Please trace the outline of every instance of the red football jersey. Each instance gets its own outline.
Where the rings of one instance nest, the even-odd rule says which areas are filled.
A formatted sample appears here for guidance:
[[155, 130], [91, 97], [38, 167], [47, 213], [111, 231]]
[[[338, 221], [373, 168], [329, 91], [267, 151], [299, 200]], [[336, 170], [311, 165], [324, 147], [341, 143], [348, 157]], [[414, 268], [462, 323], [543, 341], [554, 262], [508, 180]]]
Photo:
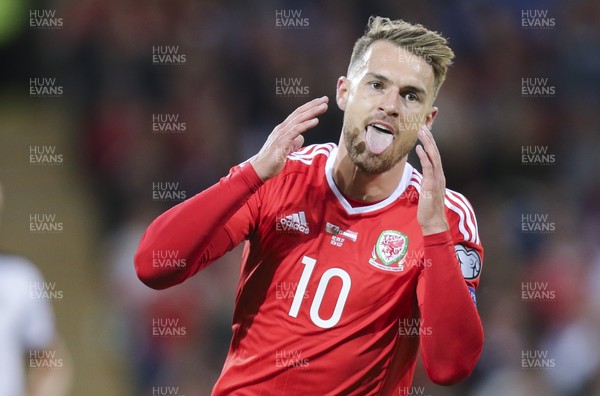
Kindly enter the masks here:
[[[411, 386], [420, 339], [435, 336], [421, 318], [420, 307], [424, 291], [422, 277], [425, 268], [434, 264], [425, 252], [423, 235], [416, 218], [421, 176], [408, 162], [399, 186], [387, 199], [373, 204], [352, 205], [336, 187], [332, 174], [337, 148], [335, 144], [312, 145], [290, 155], [282, 172], [261, 186], [224, 226], [233, 247], [246, 239], [233, 319], [233, 338], [222, 373], [213, 390], [214, 395], [242, 394], [247, 395], [342, 395], [401, 394]], [[454, 270], [462, 274], [473, 298], [479, 279], [483, 255], [474, 214], [469, 202], [459, 193], [447, 190], [445, 203], [451, 238], [459, 260], [447, 260]], [[239, 166], [232, 169], [230, 176], [243, 169]], [[467, 286], [455, 293], [467, 293]]]

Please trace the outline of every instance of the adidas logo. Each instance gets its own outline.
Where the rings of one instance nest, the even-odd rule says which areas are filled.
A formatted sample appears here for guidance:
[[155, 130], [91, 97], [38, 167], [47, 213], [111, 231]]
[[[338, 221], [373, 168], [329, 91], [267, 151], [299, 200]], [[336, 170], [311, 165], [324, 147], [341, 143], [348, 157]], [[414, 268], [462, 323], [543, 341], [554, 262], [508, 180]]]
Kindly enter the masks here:
[[309, 226], [306, 220], [305, 211], [300, 211], [300, 212], [287, 215], [283, 215], [277, 216], [276, 225], [276, 232], [285, 233], [296, 233], [309, 234], [310, 230]]

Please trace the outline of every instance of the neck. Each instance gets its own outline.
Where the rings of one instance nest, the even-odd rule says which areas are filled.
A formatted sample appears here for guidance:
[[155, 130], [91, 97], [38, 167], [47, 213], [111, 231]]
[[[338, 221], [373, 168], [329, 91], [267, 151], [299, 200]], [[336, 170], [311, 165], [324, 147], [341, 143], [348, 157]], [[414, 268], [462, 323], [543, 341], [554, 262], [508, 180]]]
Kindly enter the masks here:
[[402, 177], [407, 159], [407, 157], [402, 158], [396, 165], [386, 172], [378, 174], [372, 174], [361, 171], [351, 160], [346, 149], [343, 141], [340, 141], [337, 156], [334, 163], [333, 170], [333, 180], [340, 191], [346, 196], [356, 200], [368, 202], [373, 202], [382, 200], [390, 196], [396, 189]]

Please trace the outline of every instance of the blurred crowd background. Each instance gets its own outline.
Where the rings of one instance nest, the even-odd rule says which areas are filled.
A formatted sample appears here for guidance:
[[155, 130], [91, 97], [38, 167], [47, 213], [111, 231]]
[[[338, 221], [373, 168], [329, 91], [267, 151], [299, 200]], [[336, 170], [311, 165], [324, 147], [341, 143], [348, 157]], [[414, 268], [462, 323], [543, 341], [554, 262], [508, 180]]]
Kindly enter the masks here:
[[[65, 295], [54, 303], [57, 327], [74, 361], [72, 395], [151, 395], [167, 386], [179, 387], [178, 395], [208, 395], [226, 356], [240, 253], [237, 249], [191, 280], [169, 291], [153, 292], [136, 280], [132, 259], [142, 232], [153, 218], [182, 199], [155, 199], [156, 183], [168, 183], [174, 195], [189, 197], [214, 183], [233, 166], [256, 153], [272, 129], [300, 104], [322, 94], [334, 98], [336, 79], [345, 73], [354, 41], [361, 35], [371, 14], [420, 23], [447, 36], [457, 56], [437, 101], [440, 112], [433, 129], [441, 150], [448, 187], [466, 194], [475, 208], [486, 254], [477, 304], [487, 333], [484, 351], [475, 372], [465, 383], [449, 388], [434, 386], [419, 365], [411, 395], [600, 395], [600, 194], [598, 150], [600, 139], [600, 3], [592, 1], [474, 0], [371, 1], [95, 0], [64, 1], [0, 0], [0, 180], [3, 184], [6, 203], [0, 231], [0, 248], [30, 258]], [[306, 134], [308, 143], [338, 141], [343, 113], [332, 105], [318, 127]], [[32, 234], [28, 228], [31, 213], [53, 213], [64, 222], [64, 231], [57, 234]], [[30, 164], [30, 146], [54, 146], [64, 157], [63, 163], [46, 166]], [[31, 97], [30, 78], [54, 78], [64, 91], [59, 97]], [[30, 10], [52, 10], [64, 23], [54, 30], [31, 27]], [[184, 337], [153, 336], [153, 319], [177, 319]], [[158, 114], [175, 116], [186, 125], [175, 132], [155, 132], [152, 119]], [[179, 62], [158, 65], [152, 55], [154, 48], [178, 48]], [[540, 86], [554, 94], [535, 96], [523, 95], [524, 78], [548, 79]], [[551, 27], [528, 26], [522, 19], [527, 10], [547, 11], [538, 20], [555, 20]], [[292, 11], [303, 21], [293, 28], [280, 27], [281, 10]], [[276, 88], [295, 78], [300, 94], [284, 95]], [[522, 154], [532, 146], [548, 155], [529, 162]], [[527, 367], [523, 359], [532, 355], [549, 368]], [[538, 298], [523, 292], [537, 288], [553, 292]], [[533, 223], [543, 230], [525, 231]]]

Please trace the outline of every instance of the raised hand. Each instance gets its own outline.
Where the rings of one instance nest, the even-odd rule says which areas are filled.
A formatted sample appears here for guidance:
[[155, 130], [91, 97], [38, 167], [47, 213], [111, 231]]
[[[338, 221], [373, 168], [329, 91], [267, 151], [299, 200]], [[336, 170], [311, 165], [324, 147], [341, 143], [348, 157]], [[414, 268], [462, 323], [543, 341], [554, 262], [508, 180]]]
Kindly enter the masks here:
[[328, 97], [324, 96], [312, 100], [299, 107], [293, 112], [280, 124], [275, 127], [267, 139], [260, 151], [250, 161], [261, 180], [265, 181], [277, 175], [283, 168], [285, 164], [287, 155], [301, 148], [304, 143], [303, 133], [317, 125], [319, 121], [317, 116], [322, 114], [328, 109]]
[[428, 127], [422, 126], [418, 133], [418, 137], [422, 145], [417, 145], [416, 152], [419, 158], [422, 167], [423, 177], [421, 183], [421, 190], [418, 204], [417, 219], [424, 235], [434, 234], [448, 230], [449, 228], [445, 214], [444, 202], [445, 194], [445, 177], [443, 171], [440, 154], [432, 134]]

